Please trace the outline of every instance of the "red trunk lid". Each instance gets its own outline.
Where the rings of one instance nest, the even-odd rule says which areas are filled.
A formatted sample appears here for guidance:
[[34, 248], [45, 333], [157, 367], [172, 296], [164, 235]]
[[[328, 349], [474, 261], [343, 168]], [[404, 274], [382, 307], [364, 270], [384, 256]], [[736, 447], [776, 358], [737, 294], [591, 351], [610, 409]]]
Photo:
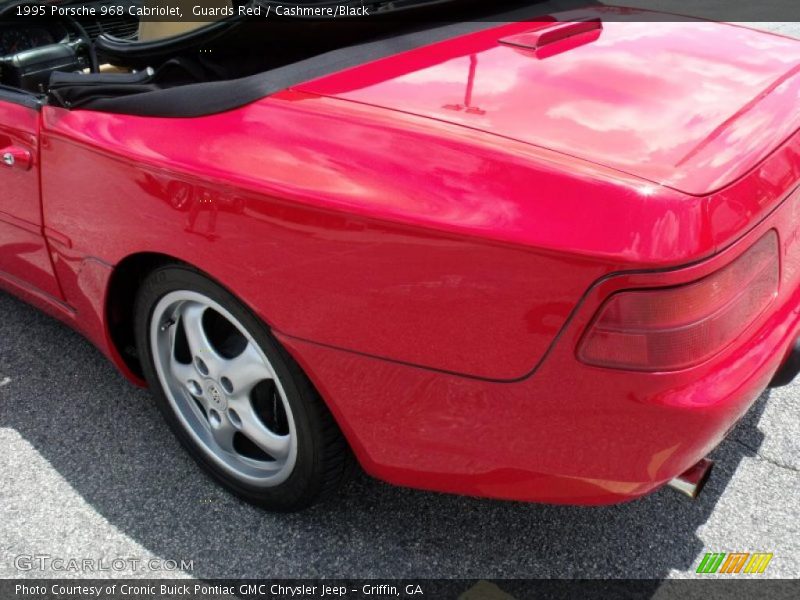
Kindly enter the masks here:
[[[623, 171], [691, 194], [704, 195], [728, 185], [754, 167], [800, 126], [800, 42], [737, 26], [698, 21], [672, 22], [605, 21], [601, 29], [582, 27], [548, 36], [534, 30], [553, 27], [553, 22], [517, 23], [501, 26], [390, 57], [299, 86], [304, 91], [405, 112], [457, 124], [544, 147]], [[612, 8], [560, 15], [559, 20], [610, 16]]]

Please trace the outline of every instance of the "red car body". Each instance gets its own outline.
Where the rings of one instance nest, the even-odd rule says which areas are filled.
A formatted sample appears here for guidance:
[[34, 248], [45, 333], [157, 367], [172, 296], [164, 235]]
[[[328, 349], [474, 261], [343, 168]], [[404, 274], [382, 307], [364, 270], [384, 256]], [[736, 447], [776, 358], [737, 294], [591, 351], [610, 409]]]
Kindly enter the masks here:
[[[166, 257], [193, 265], [224, 285], [264, 320], [307, 373], [331, 409], [363, 468], [370, 474], [395, 484], [496, 498], [588, 504], [619, 502], [650, 493], [689, 468], [715, 447], [766, 387], [800, 334], [800, 121], [800, 42], [735, 26], [709, 23], [604, 22], [602, 30], [572, 38], [542, 56], [510, 40], [554, 25], [545, 21], [501, 25], [373, 62], [294, 87], [229, 112], [194, 118], [152, 118], [19, 104], [0, 98], [0, 146], [29, 150], [33, 167], [0, 170], [0, 284], [80, 330], [137, 383], [136, 363], [128, 355], [131, 295], [141, 272]], [[674, 289], [721, 273], [765, 239], [775, 246], [776, 286], [767, 306], [710, 355], [678, 369], [652, 370], [591, 365], [579, 357], [581, 342], [610, 298], [622, 290]]]

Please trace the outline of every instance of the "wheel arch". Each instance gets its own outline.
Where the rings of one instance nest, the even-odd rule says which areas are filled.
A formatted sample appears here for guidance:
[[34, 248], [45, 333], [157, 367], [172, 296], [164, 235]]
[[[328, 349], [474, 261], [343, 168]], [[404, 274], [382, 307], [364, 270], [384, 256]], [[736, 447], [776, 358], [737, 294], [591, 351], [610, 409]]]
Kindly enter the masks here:
[[164, 254], [149, 252], [143, 252], [129, 255], [115, 265], [109, 280], [104, 309], [109, 339], [124, 365], [138, 380], [143, 381], [143, 372], [136, 349], [134, 319], [134, 305], [139, 288], [145, 277], [155, 269], [170, 264], [187, 264], [177, 258]]
[[104, 317], [110, 343], [121, 358], [125, 366], [137, 378], [142, 378], [143, 373], [136, 350], [135, 333], [135, 303], [140, 287], [147, 276], [156, 269], [169, 265], [180, 266], [193, 270], [226, 290], [240, 302], [274, 334], [274, 328], [268, 319], [249, 302], [241, 297], [230, 287], [213, 275], [196, 265], [171, 255], [157, 252], [138, 252], [129, 255], [117, 263], [112, 272], [108, 282], [104, 308]]

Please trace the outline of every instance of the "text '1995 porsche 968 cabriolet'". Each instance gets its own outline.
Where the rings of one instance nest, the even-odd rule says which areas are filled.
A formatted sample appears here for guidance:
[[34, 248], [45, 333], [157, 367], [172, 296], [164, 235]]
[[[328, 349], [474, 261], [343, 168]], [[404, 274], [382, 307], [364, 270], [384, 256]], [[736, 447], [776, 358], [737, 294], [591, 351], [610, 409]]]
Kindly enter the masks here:
[[592, 5], [557, 12], [549, 2], [470, 3], [468, 20], [452, 22], [408, 16], [449, 2], [392, 3], [403, 16], [335, 22], [255, 19], [234, 15], [203, 23], [95, 19], [61, 13], [43, 20], [21, 2], [0, 8], [0, 286], [80, 330], [136, 384], [149, 386], [177, 438], [210, 475], [241, 497], [274, 510], [297, 510], [331, 493], [356, 463], [374, 477], [399, 485], [477, 496], [555, 503], [602, 504], [634, 499], [669, 484], [695, 496], [711, 469], [707, 457], [767, 386], [789, 382], [800, 367], [800, 132], [800, 42], [741, 26]]

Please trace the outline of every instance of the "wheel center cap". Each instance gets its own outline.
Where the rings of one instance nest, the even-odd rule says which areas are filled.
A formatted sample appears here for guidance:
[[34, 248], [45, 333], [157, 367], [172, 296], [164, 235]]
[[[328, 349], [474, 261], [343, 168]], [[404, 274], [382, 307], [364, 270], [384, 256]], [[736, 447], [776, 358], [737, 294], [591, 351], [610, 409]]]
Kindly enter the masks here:
[[208, 383], [206, 390], [211, 401], [218, 409], [224, 411], [227, 407], [227, 399], [225, 395], [219, 388], [215, 383]]

